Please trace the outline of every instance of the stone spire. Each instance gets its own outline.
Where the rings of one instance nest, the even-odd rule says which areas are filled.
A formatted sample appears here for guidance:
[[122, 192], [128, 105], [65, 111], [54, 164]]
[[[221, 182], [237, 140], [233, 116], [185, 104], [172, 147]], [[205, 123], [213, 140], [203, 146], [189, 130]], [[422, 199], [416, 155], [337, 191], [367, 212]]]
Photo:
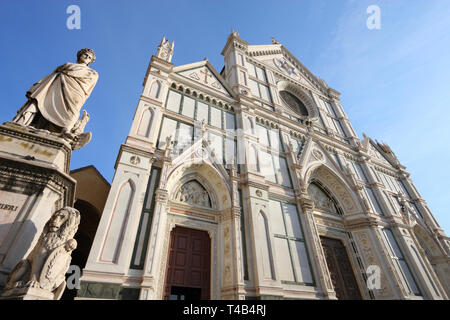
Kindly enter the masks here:
[[170, 44], [168, 39], [167, 41], [164, 35], [157, 49], [156, 55], [157, 57], [167, 61], [170, 63], [173, 55], [174, 44], [174, 42], [173, 40]]

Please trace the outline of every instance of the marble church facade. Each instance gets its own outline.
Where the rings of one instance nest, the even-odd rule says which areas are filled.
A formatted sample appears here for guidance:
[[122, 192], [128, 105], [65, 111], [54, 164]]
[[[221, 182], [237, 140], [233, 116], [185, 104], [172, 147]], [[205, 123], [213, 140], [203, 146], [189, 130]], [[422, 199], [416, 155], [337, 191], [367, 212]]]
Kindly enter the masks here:
[[315, 76], [275, 38], [268, 45], [251, 45], [232, 32], [223, 48], [224, 68], [220, 73], [207, 60], [175, 67], [171, 62], [175, 46], [164, 38], [150, 61], [130, 131], [117, 157], [114, 178], [82, 278], [78, 299], [177, 299], [190, 298], [213, 299], [448, 299], [450, 292], [450, 239], [446, 236], [414, 185], [409, 174], [389, 147], [368, 137], [358, 138], [340, 102], [340, 93]]

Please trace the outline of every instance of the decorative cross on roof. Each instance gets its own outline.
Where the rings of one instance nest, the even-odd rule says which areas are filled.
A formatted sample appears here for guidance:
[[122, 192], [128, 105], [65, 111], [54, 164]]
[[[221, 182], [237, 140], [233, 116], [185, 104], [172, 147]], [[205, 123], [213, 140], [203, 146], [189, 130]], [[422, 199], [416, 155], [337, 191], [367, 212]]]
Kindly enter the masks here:
[[204, 79], [205, 84], [208, 84], [208, 77], [212, 77], [212, 76], [206, 68], [202, 70], [199, 72], [205, 75], [205, 81]]

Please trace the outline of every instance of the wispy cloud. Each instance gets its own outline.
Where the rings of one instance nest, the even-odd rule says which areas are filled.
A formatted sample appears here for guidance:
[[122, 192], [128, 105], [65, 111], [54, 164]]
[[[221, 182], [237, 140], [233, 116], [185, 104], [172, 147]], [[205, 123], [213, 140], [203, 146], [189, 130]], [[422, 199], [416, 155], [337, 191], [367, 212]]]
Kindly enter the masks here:
[[[339, 17], [336, 21], [333, 36], [326, 49], [316, 60], [318, 75], [323, 78], [333, 87], [342, 92], [342, 103], [358, 133], [365, 132], [391, 145], [402, 163], [406, 164], [418, 188], [446, 230], [450, 230], [450, 218], [445, 216], [447, 202], [450, 197], [450, 190], [443, 184], [450, 179], [450, 172], [438, 169], [445, 163], [450, 163], [450, 151], [448, 147], [450, 128], [447, 124], [450, 120], [450, 77], [448, 73], [450, 69], [450, 62], [447, 57], [450, 50], [450, 2], [446, 1], [397, 1], [359, 1], [351, 0], [344, 3]], [[381, 9], [381, 30], [368, 30], [366, 26], [367, 6], [377, 3]]]

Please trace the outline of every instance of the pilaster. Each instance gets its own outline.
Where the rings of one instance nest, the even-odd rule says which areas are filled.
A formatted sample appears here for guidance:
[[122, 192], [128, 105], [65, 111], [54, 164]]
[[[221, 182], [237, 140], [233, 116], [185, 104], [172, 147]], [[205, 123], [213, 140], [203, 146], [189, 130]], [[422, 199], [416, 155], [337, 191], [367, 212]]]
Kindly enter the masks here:
[[300, 219], [304, 229], [308, 247], [311, 251], [310, 256], [317, 285], [325, 299], [330, 299], [334, 300], [337, 299], [331, 280], [331, 277], [327, 265], [325, 257], [316, 225], [314, 221], [314, 216], [313, 212], [314, 208], [314, 202], [306, 193], [302, 193], [296, 197], [297, 201], [297, 206], [302, 214], [300, 214]]

